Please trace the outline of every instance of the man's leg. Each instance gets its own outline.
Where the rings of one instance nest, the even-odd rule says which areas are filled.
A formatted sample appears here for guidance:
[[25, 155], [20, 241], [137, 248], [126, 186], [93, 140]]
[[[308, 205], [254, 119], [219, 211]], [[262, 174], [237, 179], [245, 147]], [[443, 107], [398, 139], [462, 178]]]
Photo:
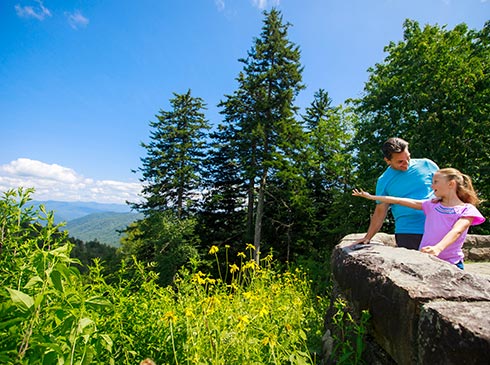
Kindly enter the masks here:
[[405, 247], [403, 248], [418, 250], [419, 248], [422, 237], [422, 234], [395, 234], [395, 239], [398, 247]]

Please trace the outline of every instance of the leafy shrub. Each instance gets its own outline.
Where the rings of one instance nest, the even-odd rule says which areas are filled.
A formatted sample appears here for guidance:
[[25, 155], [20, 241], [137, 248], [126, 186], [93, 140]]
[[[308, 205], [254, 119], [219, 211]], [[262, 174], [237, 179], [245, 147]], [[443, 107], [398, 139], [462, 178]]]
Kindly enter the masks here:
[[[190, 268], [180, 270], [171, 286], [161, 287], [152, 264], [144, 264], [136, 260], [124, 262], [112, 283], [108, 284], [102, 274], [103, 269], [97, 259], [86, 275], [81, 275], [75, 265], [80, 263], [70, 257], [71, 243], [54, 223], [53, 214], [46, 212], [42, 206], [38, 210], [22, 208], [32, 191], [8, 191], [0, 202], [0, 236], [2, 247], [0, 258], [1, 281], [0, 296], [0, 364], [135, 364], [146, 358], [151, 358], [158, 364], [310, 364], [317, 363], [321, 347], [321, 338], [326, 300], [312, 295], [311, 282], [301, 269], [279, 272], [274, 269], [272, 255], [265, 257], [259, 266], [252, 258], [252, 244], [233, 261], [227, 262], [217, 278]], [[209, 254], [217, 256], [218, 248], [213, 246]]]

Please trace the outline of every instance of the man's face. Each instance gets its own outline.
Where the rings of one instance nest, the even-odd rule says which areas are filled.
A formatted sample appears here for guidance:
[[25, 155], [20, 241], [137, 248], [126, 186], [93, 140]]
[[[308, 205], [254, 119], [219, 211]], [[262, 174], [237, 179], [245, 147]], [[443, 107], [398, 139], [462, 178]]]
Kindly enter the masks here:
[[388, 165], [392, 167], [393, 169], [401, 171], [407, 171], [409, 166], [410, 156], [408, 149], [398, 153], [393, 153], [391, 159], [384, 158]]

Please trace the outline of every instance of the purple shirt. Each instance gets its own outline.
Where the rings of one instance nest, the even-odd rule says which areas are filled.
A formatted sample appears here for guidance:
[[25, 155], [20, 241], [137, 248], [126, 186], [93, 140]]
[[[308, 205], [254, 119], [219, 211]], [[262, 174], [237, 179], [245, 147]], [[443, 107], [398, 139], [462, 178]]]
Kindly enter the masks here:
[[[426, 220], [425, 224], [423, 237], [420, 245], [419, 250], [426, 246], [432, 246], [438, 243], [451, 229], [456, 222], [463, 217], [474, 217], [473, 221], [471, 225], [479, 225], [486, 220], [474, 205], [470, 204], [466, 204], [452, 207], [443, 206], [440, 202], [433, 203], [432, 200], [427, 200], [422, 203], [422, 208], [426, 216]], [[468, 231], [467, 228], [457, 240], [438, 255], [439, 258], [451, 263], [456, 264], [464, 258], [462, 247]]]

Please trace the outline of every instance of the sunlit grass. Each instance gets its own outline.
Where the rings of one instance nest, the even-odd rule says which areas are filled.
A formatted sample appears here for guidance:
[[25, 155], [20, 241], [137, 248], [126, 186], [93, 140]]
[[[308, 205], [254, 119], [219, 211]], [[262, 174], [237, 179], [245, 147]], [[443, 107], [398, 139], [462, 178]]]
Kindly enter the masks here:
[[[326, 302], [313, 296], [310, 289], [310, 282], [305, 273], [298, 269], [281, 273], [274, 271], [272, 256], [266, 256], [260, 266], [244, 252], [238, 254], [236, 263], [227, 263], [228, 273], [219, 273], [230, 278], [227, 282], [220, 278], [214, 278], [200, 271], [182, 270], [176, 278], [175, 285], [163, 289], [153, 284], [142, 287], [138, 295], [147, 298], [138, 309], [124, 301], [115, 310], [128, 325], [124, 329], [124, 335], [131, 331], [137, 356], [150, 357], [157, 363], [194, 364], [283, 364], [287, 363], [314, 364], [318, 360]], [[217, 257], [218, 247], [212, 247], [208, 253]], [[131, 357], [132, 351], [127, 351], [126, 357]]]

